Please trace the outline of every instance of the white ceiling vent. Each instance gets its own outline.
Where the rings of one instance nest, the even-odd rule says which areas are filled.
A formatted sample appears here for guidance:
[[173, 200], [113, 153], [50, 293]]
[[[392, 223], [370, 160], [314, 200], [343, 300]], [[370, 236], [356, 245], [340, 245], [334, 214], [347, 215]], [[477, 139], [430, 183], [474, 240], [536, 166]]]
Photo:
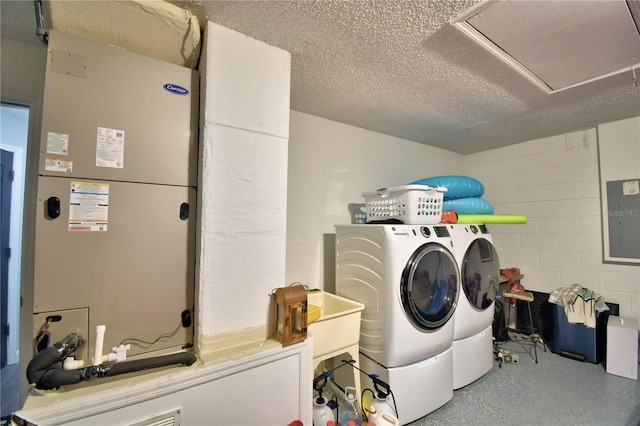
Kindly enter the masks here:
[[638, 17], [634, 20], [631, 11], [635, 14], [640, 9], [639, 0], [591, 1], [523, 1], [492, 0], [479, 3], [451, 22], [477, 42], [511, 66], [547, 93], [553, 93], [626, 71], [635, 76], [635, 69], [640, 67], [640, 39]]

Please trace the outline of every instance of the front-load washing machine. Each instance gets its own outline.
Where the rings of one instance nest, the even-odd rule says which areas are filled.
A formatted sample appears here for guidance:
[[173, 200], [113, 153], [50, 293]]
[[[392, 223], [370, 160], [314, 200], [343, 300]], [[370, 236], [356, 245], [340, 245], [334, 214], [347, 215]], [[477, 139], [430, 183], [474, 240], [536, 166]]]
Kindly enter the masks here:
[[467, 385], [478, 379], [492, 369], [494, 364], [492, 327], [495, 305], [495, 299], [499, 283], [500, 268], [498, 256], [487, 227], [483, 225], [472, 225], [454, 224], [448, 226], [454, 247], [455, 258], [460, 268], [461, 292], [455, 314], [454, 323], [453, 359], [453, 388], [458, 389]]
[[360, 366], [367, 374], [376, 374], [390, 386], [397, 407], [399, 421], [404, 424], [422, 417], [443, 405], [453, 397], [452, 368], [453, 318], [459, 294], [459, 269], [452, 250], [452, 240], [445, 225], [411, 225], [368, 224], [364, 225], [336, 225], [336, 293], [365, 305], [361, 314], [360, 343]]

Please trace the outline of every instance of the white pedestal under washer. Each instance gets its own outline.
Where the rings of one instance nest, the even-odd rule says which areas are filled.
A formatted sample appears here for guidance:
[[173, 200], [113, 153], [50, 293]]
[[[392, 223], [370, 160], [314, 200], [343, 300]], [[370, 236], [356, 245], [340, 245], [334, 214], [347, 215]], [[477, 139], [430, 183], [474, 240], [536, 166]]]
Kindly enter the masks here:
[[461, 292], [454, 317], [453, 366], [453, 389], [459, 389], [477, 380], [493, 368], [493, 339], [492, 327], [495, 305], [495, 297], [498, 289], [500, 270], [499, 259], [488, 230], [485, 225], [461, 225], [456, 224], [448, 226], [453, 241], [455, 258], [460, 268]]
[[400, 421], [404, 424], [422, 417], [443, 405], [453, 397], [452, 356], [451, 351], [454, 330], [453, 315], [456, 309], [459, 291], [459, 268], [454, 257], [452, 243], [446, 226], [440, 225], [336, 225], [336, 294], [362, 303], [365, 307], [361, 314], [360, 343], [361, 363], [377, 371], [368, 371], [386, 377], [395, 397]]

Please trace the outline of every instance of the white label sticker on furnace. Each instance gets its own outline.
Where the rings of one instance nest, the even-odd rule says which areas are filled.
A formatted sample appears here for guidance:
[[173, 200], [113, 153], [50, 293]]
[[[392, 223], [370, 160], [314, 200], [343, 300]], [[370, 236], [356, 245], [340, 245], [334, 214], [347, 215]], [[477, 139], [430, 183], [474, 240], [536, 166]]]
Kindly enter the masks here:
[[109, 197], [109, 184], [89, 182], [72, 181], [70, 187], [69, 216], [68, 231], [95, 232], [107, 232]]
[[68, 155], [69, 135], [60, 133], [48, 132], [47, 135], [46, 153], [51, 154]]
[[633, 180], [631, 181], [627, 181], [623, 182], [623, 195], [625, 196], [632, 195], [636, 195], [640, 194], [640, 180]]
[[45, 158], [45, 170], [55, 172], [65, 172], [69, 173], [72, 172], [73, 165], [73, 161], [50, 158]]
[[124, 142], [125, 132], [120, 130], [98, 127], [97, 132], [96, 157], [96, 166], [100, 167], [119, 168], [123, 168], [124, 156]]

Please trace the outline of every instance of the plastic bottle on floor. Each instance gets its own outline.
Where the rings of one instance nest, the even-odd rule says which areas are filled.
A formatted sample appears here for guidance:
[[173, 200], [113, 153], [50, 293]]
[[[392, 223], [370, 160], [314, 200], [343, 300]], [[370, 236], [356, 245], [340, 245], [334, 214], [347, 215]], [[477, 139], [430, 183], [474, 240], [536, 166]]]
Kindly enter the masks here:
[[383, 397], [376, 395], [372, 402], [370, 404], [368, 410], [370, 414], [375, 410], [379, 416], [383, 413], [388, 413], [395, 417], [395, 410], [392, 404], [389, 400], [388, 396], [383, 398]]
[[313, 420], [313, 426], [326, 426], [330, 421], [335, 423], [335, 418], [332, 411], [330, 407], [327, 406], [326, 401], [323, 397], [319, 397], [314, 399]]
[[345, 396], [347, 403], [344, 408], [342, 413], [341, 420], [341, 426], [361, 426], [362, 419], [360, 414], [356, 407], [355, 400], [356, 402], [356, 396], [355, 391], [357, 390], [353, 387], [345, 387]]
[[372, 404], [369, 409], [369, 422], [377, 426], [399, 426], [400, 424], [399, 420], [391, 413], [386, 411], [377, 411], [374, 404]]

